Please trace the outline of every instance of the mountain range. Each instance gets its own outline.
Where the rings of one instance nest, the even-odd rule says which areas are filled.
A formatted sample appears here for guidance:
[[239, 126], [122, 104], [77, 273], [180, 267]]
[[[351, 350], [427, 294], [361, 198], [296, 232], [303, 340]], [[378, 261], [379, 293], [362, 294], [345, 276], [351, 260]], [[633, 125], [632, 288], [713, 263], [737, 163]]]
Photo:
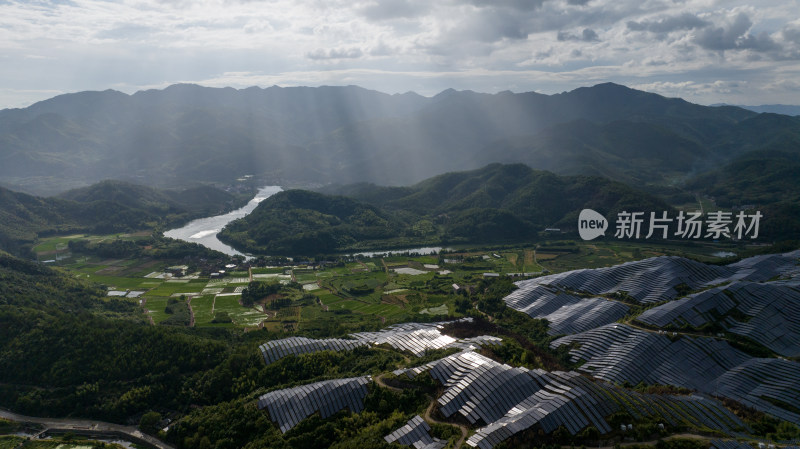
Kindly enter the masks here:
[[196, 181], [229, 182], [247, 173], [269, 183], [285, 185], [372, 182], [387, 185], [408, 185], [442, 173], [480, 168], [492, 162], [520, 163], [566, 175], [599, 175], [657, 191], [658, 187], [679, 185], [697, 174], [710, 172], [750, 151], [774, 149], [796, 153], [797, 147], [787, 145], [800, 140], [800, 118], [774, 114], [760, 114], [734, 106], [707, 107], [607, 83], [554, 95], [502, 92], [494, 94], [447, 90], [428, 98], [413, 93], [390, 95], [353, 86], [337, 87], [210, 88], [193, 85], [179, 85], [127, 95], [116, 91], [83, 92], [58, 96], [26, 108], [0, 110], [0, 185], [37, 194], [52, 194], [110, 178], [163, 187], [184, 187]]
[[760, 105], [756, 106], [748, 105], [736, 105], [739, 107], [753, 111], [759, 113], [773, 113], [794, 116], [800, 115], [800, 105], [771, 104], [767, 104], [765, 105]]

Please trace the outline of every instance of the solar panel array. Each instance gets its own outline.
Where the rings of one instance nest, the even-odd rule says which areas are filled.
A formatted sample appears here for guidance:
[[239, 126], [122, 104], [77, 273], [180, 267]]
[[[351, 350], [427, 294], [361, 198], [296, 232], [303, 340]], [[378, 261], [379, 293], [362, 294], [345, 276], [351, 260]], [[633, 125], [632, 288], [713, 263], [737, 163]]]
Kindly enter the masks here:
[[303, 337], [291, 337], [283, 339], [270, 341], [261, 345], [260, 349], [267, 365], [289, 355], [297, 355], [327, 350], [339, 351], [350, 350], [360, 346], [386, 344], [398, 350], [410, 352], [418, 357], [424, 355], [426, 351], [445, 348], [457, 348], [466, 349], [489, 345], [500, 344], [502, 340], [498, 337], [488, 336], [482, 336], [463, 339], [456, 339], [440, 332], [444, 325], [455, 322], [471, 322], [472, 318], [465, 318], [457, 321], [429, 323], [407, 323], [394, 325], [377, 332], [362, 332], [349, 335], [353, 339], [311, 339]]
[[424, 323], [406, 323], [400, 325], [392, 326], [386, 329], [376, 332], [364, 332], [350, 335], [354, 338], [374, 344], [387, 344], [396, 349], [403, 351], [408, 351], [418, 357], [424, 355], [426, 350], [440, 349], [448, 347], [457, 342], [457, 339], [441, 333], [441, 323], [426, 324]]
[[614, 382], [622, 382], [678, 385], [698, 390], [727, 371], [748, 359], [747, 355], [733, 348], [724, 341], [707, 338], [680, 338], [674, 341], [667, 336], [640, 330], [624, 324], [612, 324], [579, 334], [563, 337], [551, 343], [552, 348], [577, 342], [580, 346], [570, 351], [572, 362], [585, 361], [580, 369], [598, 378]]
[[749, 444], [734, 440], [711, 440], [711, 449], [753, 449], [753, 446], [750, 446]]
[[661, 256], [604, 268], [592, 269], [584, 269], [555, 274], [518, 282], [517, 285], [521, 288], [531, 285], [547, 285], [564, 290], [583, 292], [595, 295], [605, 295], [624, 291], [638, 302], [645, 304], [665, 301], [678, 297], [678, 291], [673, 288], [683, 283], [696, 290], [713, 279], [732, 275], [735, 271], [726, 267], [708, 265], [688, 259], [671, 256]]
[[755, 449], [751, 445], [741, 442], [734, 440], [712, 440], [711, 445], [711, 449]]
[[412, 446], [416, 449], [441, 449], [447, 445], [447, 441], [432, 437], [429, 433], [431, 429], [429, 425], [417, 414], [415, 417], [410, 420], [401, 428], [384, 437], [385, 441], [388, 443], [396, 442], [403, 445]]
[[471, 351], [465, 351], [458, 357], [446, 358], [431, 369], [430, 375], [448, 388], [438, 400], [443, 416], [450, 416], [457, 412], [474, 424], [478, 422], [489, 423], [499, 419], [510, 409], [540, 388], [526, 368], [515, 368], [495, 362], [486, 357]]
[[562, 345], [578, 344], [570, 352], [572, 362], [585, 361], [579, 369], [597, 378], [618, 383], [624, 382], [674, 385], [731, 398], [783, 419], [800, 424], [800, 416], [780, 404], [790, 405], [800, 403], [800, 363], [779, 359], [754, 359], [731, 347], [727, 342], [710, 338], [681, 336], [674, 340], [666, 335], [647, 332], [622, 324], [613, 324], [579, 334], [563, 337], [550, 344], [553, 349]]
[[779, 254], [760, 255], [747, 258], [726, 266], [734, 272], [730, 277], [713, 280], [707, 283], [707, 285], [715, 285], [723, 282], [727, 282], [737, 280], [745, 280], [755, 282], [761, 282], [769, 280], [779, 276], [795, 276], [800, 275], [800, 268], [797, 264], [797, 259], [800, 258], [800, 249], [795, 251]]
[[258, 401], [258, 408], [268, 410], [270, 416], [278, 425], [283, 434], [304, 419], [319, 411], [321, 418], [328, 418], [337, 412], [346, 408], [357, 414], [364, 409], [364, 399], [367, 394], [367, 385], [371, 380], [370, 376], [329, 380], [282, 390], [273, 391], [261, 396]]
[[789, 253], [757, 256], [748, 258], [727, 266], [710, 265], [684, 258], [672, 256], [663, 256], [625, 263], [610, 267], [594, 269], [584, 269], [555, 274], [518, 282], [520, 289], [529, 289], [539, 285], [546, 285], [562, 291], [574, 291], [597, 295], [606, 295], [618, 292], [625, 292], [637, 301], [644, 304], [656, 303], [675, 299], [680, 295], [675, 288], [683, 283], [694, 290], [704, 287], [737, 280], [760, 282], [779, 276], [800, 274], [797, 261], [800, 256], [800, 249]]
[[[573, 435], [586, 426], [592, 418], [597, 419], [592, 413], [614, 412], [624, 409], [637, 419], [649, 416], [673, 426], [689, 423], [695, 425], [700, 425], [726, 432], [743, 427], [743, 423], [716, 400], [700, 396], [674, 396], [648, 395], [622, 389], [605, 384], [593, 384], [587, 380], [577, 376], [588, 384], [567, 390], [568, 395], [553, 393], [548, 389], [541, 391], [518, 406], [501, 419], [478, 430], [467, 442], [469, 446], [489, 449], [517, 433], [538, 424], [544, 432], [550, 433], [563, 424]], [[602, 433], [607, 433], [611, 428], [603, 429], [592, 423]]]
[[298, 355], [306, 353], [318, 352], [327, 350], [338, 351], [352, 350], [360, 346], [365, 346], [369, 344], [367, 341], [340, 339], [312, 339], [304, 337], [291, 337], [283, 339], [274, 340], [261, 345], [260, 349], [267, 364], [271, 364], [288, 355]]
[[[762, 283], [738, 282], [704, 291], [645, 311], [637, 320], [649, 325], [659, 327], [690, 325], [694, 327], [698, 327], [714, 322], [718, 323], [729, 332], [751, 338], [779, 354], [790, 357], [800, 356], [800, 281]], [[729, 315], [735, 311], [745, 314], [750, 318], [744, 322], [738, 321]]]
[[[756, 449], [753, 445], [740, 441], [732, 440], [711, 440], [711, 449]], [[776, 445], [772, 443], [762, 443], [757, 444], [757, 448], [771, 449], [775, 449]], [[779, 449], [800, 449], [800, 447], [789, 441], [789, 445], [783, 446]], [[786, 444], [786, 442], [780, 442], [780, 444]]]
[[578, 333], [617, 321], [625, 316], [629, 310], [628, 306], [620, 302], [612, 301], [597, 297], [591, 298], [583, 298], [558, 291], [552, 287], [536, 284], [527, 284], [509, 294], [504, 300], [507, 306], [524, 313], [536, 319], [546, 319], [549, 323], [548, 334], [553, 335]]
[[734, 399], [743, 404], [765, 412], [782, 419], [800, 425], [800, 413], [795, 412], [800, 401], [800, 363], [779, 359], [757, 358], [748, 360], [719, 377], [713, 385], [713, 393]]
[[[551, 334], [572, 334], [555, 340], [550, 346], [575, 345], [570, 351], [573, 362], [583, 361], [580, 370], [604, 381], [677, 385], [728, 398], [800, 425], [794, 404], [800, 403], [800, 363], [779, 359], [753, 359], [721, 340], [653, 333], [615, 322], [630, 310], [625, 304], [596, 297], [584, 299], [569, 292], [605, 295], [623, 291], [644, 305], [677, 298], [677, 286], [684, 284], [693, 289], [735, 282], [653, 308], [639, 317], [642, 322], [656, 326], [690, 324], [698, 327], [722, 315], [727, 331], [752, 338], [784, 355], [798, 354], [800, 280], [759, 283], [779, 276], [800, 277], [799, 251], [780, 255], [756, 256], [722, 268], [676, 257], [658, 257], [601, 269], [574, 271], [518, 282], [519, 289], [504, 299], [508, 305], [531, 316], [549, 320]], [[549, 433], [562, 425], [574, 435], [591, 424], [604, 434], [612, 430], [604, 418], [623, 409], [637, 419], [648, 416], [672, 425], [689, 423], [733, 434], [746, 426], [716, 400], [701, 395], [683, 396], [646, 395], [587, 378], [575, 372], [549, 372], [505, 365], [471, 351], [478, 346], [499, 343], [500, 338], [485, 336], [458, 340], [441, 332], [445, 322], [396, 324], [380, 331], [351, 334], [349, 339], [314, 340], [298, 336], [264, 343], [260, 348], [267, 364], [289, 355], [328, 350], [350, 350], [360, 346], [383, 344], [421, 356], [428, 350], [455, 347], [464, 351], [418, 367], [394, 371], [412, 377], [427, 372], [446, 387], [438, 402], [442, 413], [449, 417], [457, 413], [481, 428], [466, 441], [470, 446], [487, 449], [534, 425]], [[268, 393], [258, 398], [259, 409], [266, 409], [284, 433], [302, 420], [318, 411], [324, 419], [345, 408], [355, 412], [362, 411], [370, 376], [326, 381]], [[418, 416], [384, 439], [420, 448], [435, 449], [446, 443], [430, 437], [428, 425]], [[741, 322], [733, 318], [734, 308], [750, 318]], [[720, 442], [716, 449], [744, 449]]]
[[458, 413], [474, 424], [485, 424], [467, 442], [471, 447], [491, 448], [515, 434], [536, 425], [548, 433], [562, 425], [574, 435], [591, 424], [604, 434], [612, 430], [604, 417], [624, 409], [637, 418], [652, 416], [674, 426], [686, 422], [727, 432], [744, 427], [742, 422], [715, 400], [700, 396], [672, 396], [648, 395], [622, 389], [603, 382], [594, 382], [575, 372], [548, 372], [504, 365], [471, 351], [463, 351], [420, 367], [396, 371], [413, 377], [427, 371], [446, 388], [438, 401], [442, 414], [448, 417]]

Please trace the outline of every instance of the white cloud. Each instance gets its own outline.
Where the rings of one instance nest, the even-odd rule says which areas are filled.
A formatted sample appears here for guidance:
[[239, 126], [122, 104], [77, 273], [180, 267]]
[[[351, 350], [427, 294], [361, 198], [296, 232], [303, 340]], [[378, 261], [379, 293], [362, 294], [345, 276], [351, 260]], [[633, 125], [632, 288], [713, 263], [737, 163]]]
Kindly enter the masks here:
[[680, 30], [688, 30], [707, 27], [711, 23], [687, 12], [674, 16], [668, 16], [660, 17], [656, 20], [630, 21], [626, 23], [628, 29], [635, 31], [646, 31], [654, 33], [668, 33]]
[[[19, 0], [0, 3], [0, 108], [17, 105], [27, 95], [32, 103], [48, 93], [122, 86], [125, 91], [186, 81], [214, 84], [227, 80], [237, 86], [280, 84], [287, 85], [352, 83], [391, 92], [418, 91], [428, 94], [447, 87], [487, 90], [529, 90], [556, 92], [599, 82], [612, 81], [676, 92], [696, 101], [727, 102], [745, 95], [753, 105], [782, 94], [781, 102], [800, 103], [800, 96], [790, 77], [800, 72], [800, 39], [799, 0], [726, 1], [704, 0], [445, 0], [434, 2], [419, 0], [151, 0], [33, 2]], [[733, 89], [733, 84], [746, 85], [748, 89]]]
[[307, 54], [307, 58], [315, 60], [336, 59], [351, 59], [360, 58], [363, 54], [362, 49], [355, 47], [349, 48], [317, 49]]

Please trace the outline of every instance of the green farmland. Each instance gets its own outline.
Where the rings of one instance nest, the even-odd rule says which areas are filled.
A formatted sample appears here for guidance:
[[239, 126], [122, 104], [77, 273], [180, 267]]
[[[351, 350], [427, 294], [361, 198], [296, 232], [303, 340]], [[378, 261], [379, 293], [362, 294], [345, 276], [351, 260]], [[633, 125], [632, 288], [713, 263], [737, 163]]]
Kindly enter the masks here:
[[[328, 328], [331, 321], [347, 330], [369, 329], [408, 320], [456, 314], [454, 285], [475, 286], [489, 273], [514, 275], [515, 279], [575, 269], [609, 266], [632, 260], [661, 255], [683, 255], [706, 261], [720, 260], [714, 252], [737, 250], [726, 245], [658, 244], [631, 243], [612, 240], [585, 242], [551, 240], [520, 247], [483, 248], [452, 251], [439, 255], [388, 255], [383, 257], [351, 259], [321, 266], [237, 267], [216, 278], [191, 270], [180, 277], [169, 277], [167, 268], [180, 262], [140, 258], [108, 258], [68, 255], [55, 263], [77, 277], [99, 284], [117, 296], [141, 305], [143, 318], [154, 324], [173, 324], [212, 327], [266, 328], [273, 331], [292, 332]], [[65, 250], [71, 240], [138, 239], [138, 235], [93, 236], [75, 235], [45, 239], [34, 249], [40, 254]], [[241, 295], [251, 279], [255, 281], [280, 286], [278, 293], [258, 298], [252, 305], [242, 306]], [[167, 309], [177, 302], [183, 302], [177, 309], [188, 315], [179, 319]], [[303, 284], [314, 284], [314, 289], [302, 289]]]

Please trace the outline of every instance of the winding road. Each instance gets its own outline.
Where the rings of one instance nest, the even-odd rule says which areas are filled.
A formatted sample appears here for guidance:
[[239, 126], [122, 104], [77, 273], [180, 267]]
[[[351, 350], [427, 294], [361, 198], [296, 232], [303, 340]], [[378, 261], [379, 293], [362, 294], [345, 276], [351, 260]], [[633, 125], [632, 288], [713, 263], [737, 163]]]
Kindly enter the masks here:
[[[468, 429], [465, 425], [447, 422], [439, 421], [433, 418], [431, 414], [437, 402], [435, 398], [431, 400], [431, 401], [424, 414], [423, 419], [429, 423], [434, 423], [457, 427], [461, 430], [461, 437], [455, 444], [454, 449], [458, 449], [462, 447], [468, 435]], [[384, 373], [373, 378], [373, 379], [379, 386], [398, 392], [403, 392], [401, 388], [394, 387], [386, 384], [382, 377], [387, 373]]]
[[441, 424], [451, 426], [455, 426], [459, 428], [462, 434], [460, 439], [456, 443], [454, 447], [456, 449], [461, 448], [465, 441], [467, 437], [468, 433], [468, 429], [465, 425], [438, 421], [431, 416], [431, 413], [436, 403], [436, 400], [432, 400], [423, 417], [427, 422]]
[[152, 436], [143, 433], [133, 426], [127, 426], [99, 421], [74, 419], [43, 418], [20, 415], [6, 410], [0, 409], [0, 417], [12, 421], [22, 423], [36, 424], [42, 426], [47, 430], [65, 431], [83, 435], [92, 435], [92, 434], [104, 436], [108, 434], [117, 434], [122, 439], [128, 439], [133, 442], [144, 444], [157, 449], [174, 449], [174, 447], [163, 442]]

